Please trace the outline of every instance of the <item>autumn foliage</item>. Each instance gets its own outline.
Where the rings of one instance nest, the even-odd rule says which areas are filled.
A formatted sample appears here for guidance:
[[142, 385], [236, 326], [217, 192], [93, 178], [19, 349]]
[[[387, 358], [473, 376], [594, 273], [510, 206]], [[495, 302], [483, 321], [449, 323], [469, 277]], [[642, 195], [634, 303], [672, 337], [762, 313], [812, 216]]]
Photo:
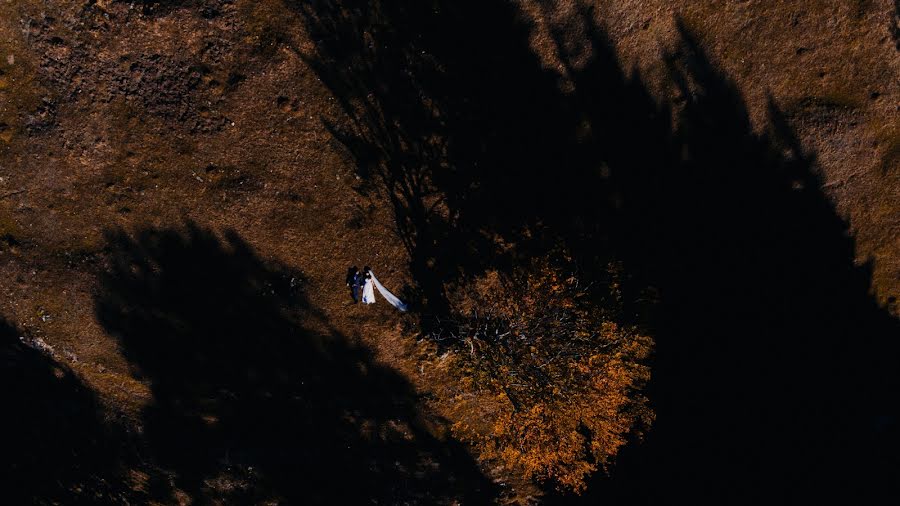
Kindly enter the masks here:
[[450, 372], [458, 377], [458, 389], [450, 401], [455, 436], [473, 445], [482, 460], [525, 479], [552, 483], [561, 489], [579, 492], [585, 488], [585, 478], [594, 471], [605, 468], [631, 434], [640, 434], [654, 418], [640, 389], [650, 377], [645, 362], [652, 348], [652, 339], [633, 329], [612, 322], [614, 312], [604, 310], [577, 278], [543, 260], [510, 276], [491, 272], [466, 287], [455, 300], [456, 316], [439, 321], [431, 339], [449, 346], [451, 351], [443, 356]]

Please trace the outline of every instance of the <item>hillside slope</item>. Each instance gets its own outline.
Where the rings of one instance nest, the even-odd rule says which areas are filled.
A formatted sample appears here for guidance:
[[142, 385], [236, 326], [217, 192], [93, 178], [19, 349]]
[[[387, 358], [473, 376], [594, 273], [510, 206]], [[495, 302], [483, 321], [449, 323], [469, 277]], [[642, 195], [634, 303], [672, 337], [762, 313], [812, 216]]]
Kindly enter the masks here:
[[[825, 476], [841, 491], [832, 498], [879, 492], [892, 471], [869, 447], [896, 445], [897, 408], [883, 400], [899, 385], [889, 366], [897, 356], [900, 265], [900, 6], [887, 0], [783, 1], [437, 1], [410, 8], [388, 2], [260, 0], [24, 0], [0, 2], [0, 270], [3, 364], [24, 392], [8, 396], [7, 411], [30, 417], [22, 441], [43, 441], [38, 459], [77, 464], [58, 478], [5, 456], [0, 470], [16, 470], [21, 495], [46, 501], [181, 502], [348, 501], [473, 503], [543, 494], [537, 486], [510, 482], [449, 436], [442, 397], [454, 395], [429, 347], [416, 341], [418, 316], [440, 311], [448, 293], [497, 265], [563, 244], [595, 273], [612, 257], [624, 264], [628, 315], [659, 341], [649, 394], [660, 434], [644, 455], [636, 444], [622, 455], [620, 478], [589, 485], [587, 501], [612, 493], [654, 504], [668, 493], [704, 502], [758, 502], [769, 493], [803, 497]], [[385, 304], [353, 306], [343, 280], [348, 266], [369, 264], [387, 286], [412, 299], [417, 316], [403, 316]], [[797, 454], [774, 466], [772, 485], [743, 495], [745, 482], [709, 463], [739, 457], [734, 473], [762, 476], [769, 456], [795, 443]], [[821, 462], [794, 472], [831, 452], [863, 466], [844, 477]], [[827, 427], [795, 439], [818, 414], [836, 415]], [[311, 420], [294, 418], [300, 405], [321, 414]], [[367, 477], [355, 488], [342, 484], [341, 475]], [[682, 436], [709, 439], [692, 447], [676, 441]], [[731, 427], [699, 428], [713, 418]], [[778, 436], [745, 435], [754, 426]], [[179, 424], [191, 430], [169, 441]], [[318, 466], [303, 459], [331, 455]], [[298, 485], [291, 472], [313, 477]], [[818, 437], [838, 439], [820, 449]]]

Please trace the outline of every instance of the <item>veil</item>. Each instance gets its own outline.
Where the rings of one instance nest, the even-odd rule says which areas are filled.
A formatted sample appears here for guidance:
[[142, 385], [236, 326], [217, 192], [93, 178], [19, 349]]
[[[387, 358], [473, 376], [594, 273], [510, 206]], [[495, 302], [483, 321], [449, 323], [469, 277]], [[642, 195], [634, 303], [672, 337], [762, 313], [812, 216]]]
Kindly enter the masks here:
[[370, 269], [371, 278], [372, 282], [384, 298], [392, 305], [402, 312], [407, 312], [407, 304], [402, 301], [383, 286], [378, 280], [374, 273]]

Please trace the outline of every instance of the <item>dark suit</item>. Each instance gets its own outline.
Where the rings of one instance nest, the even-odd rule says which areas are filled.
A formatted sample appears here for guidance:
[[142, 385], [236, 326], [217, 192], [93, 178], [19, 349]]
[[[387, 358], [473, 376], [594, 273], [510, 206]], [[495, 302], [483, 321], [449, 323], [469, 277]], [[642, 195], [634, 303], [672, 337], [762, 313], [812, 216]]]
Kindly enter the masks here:
[[361, 277], [362, 277], [359, 271], [349, 272], [348, 273], [346, 280], [347, 285], [351, 287], [351, 295], [355, 304], [359, 299], [359, 290]]

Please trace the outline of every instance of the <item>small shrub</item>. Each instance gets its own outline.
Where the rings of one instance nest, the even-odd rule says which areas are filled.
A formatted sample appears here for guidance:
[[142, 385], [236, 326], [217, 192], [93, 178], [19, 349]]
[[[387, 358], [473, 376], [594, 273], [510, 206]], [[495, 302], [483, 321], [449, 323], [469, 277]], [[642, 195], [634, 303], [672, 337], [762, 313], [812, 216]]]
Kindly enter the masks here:
[[[570, 276], [543, 260], [522, 271], [506, 276], [493, 271], [472, 283], [455, 298], [456, 317], [440, 321], [432, 335], [435, 340], [452, 343], [453, 372], [458, 378], [458, 394], [451, 399], [455, 436], [472, 444], [482, 460], [496, 464], [527, 479], [554, 483], [558, 488], [579, 492], [584, 489], [586, 475], [606, 466], [632, 432], [640, 433], [654, 418], [640, 389], [649, 378], [649, 369], [644, 363], [652, 349], [652, 340], [634, 329], [615, 324], [596, 304], [576, 276]], [[484, 419], [483, 409], [476, 409], [472, 397], [497, 400], [489, 421]]]

